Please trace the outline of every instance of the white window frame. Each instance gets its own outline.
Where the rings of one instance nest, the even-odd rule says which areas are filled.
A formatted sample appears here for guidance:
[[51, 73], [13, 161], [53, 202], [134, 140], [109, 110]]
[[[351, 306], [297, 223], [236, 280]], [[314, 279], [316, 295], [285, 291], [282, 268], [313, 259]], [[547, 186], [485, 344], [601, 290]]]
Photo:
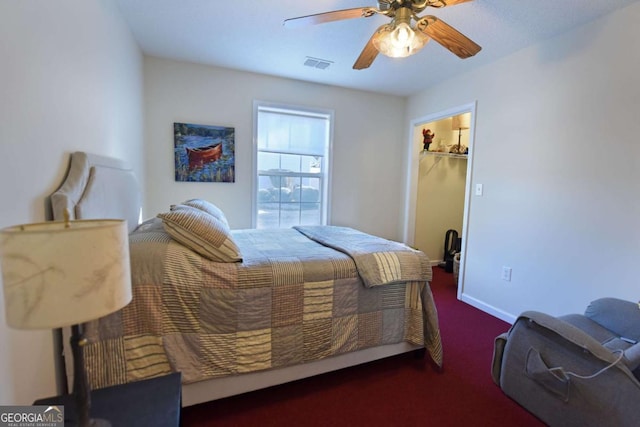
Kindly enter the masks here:
[[332, 155], [334, 120], [334, 112], [333, 110], [278, 103], [254, 100], [253, 105], [253, 136], [252, 169], [252, 227], [257, 228], [257, 217], [259, 180], [258, 171], [258, 143], [257, 139], [258, 117], [259, 109], [288, 110], [293, 111], [302, 115], [326, 117], [329, 122], [328, 136], [329, 140], [326, 148], [323, 181], [321, 184], [322, 188], [321, 197], [321, 221], [322, 225], [330, 224], [330, 218], [331, 206], [330, 206]]

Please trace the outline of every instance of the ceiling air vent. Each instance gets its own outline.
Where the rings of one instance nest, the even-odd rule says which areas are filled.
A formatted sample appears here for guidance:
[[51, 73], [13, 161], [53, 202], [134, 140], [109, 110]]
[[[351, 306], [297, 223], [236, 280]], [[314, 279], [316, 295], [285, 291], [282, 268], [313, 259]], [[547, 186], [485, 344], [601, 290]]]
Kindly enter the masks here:
[[333, 62], [334, 61], [330, 61], [322, 59], [310, 57], [306, 57], [304, 64], [306, 66], [312, 67], [320, 69], [325, 69], [329, 67]]

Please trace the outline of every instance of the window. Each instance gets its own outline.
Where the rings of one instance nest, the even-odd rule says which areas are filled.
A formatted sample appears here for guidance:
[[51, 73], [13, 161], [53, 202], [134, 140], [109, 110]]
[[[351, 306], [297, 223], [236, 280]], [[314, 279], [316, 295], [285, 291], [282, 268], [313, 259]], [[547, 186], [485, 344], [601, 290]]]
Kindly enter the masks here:
[[254, 108], [255, 120], [255, 180], [254, 227], [259, 228], [286, 228], [296, 225], [322, 225], [327, 223], [328, 179], [332, 116], [331, 112], [288, 107], [262, 103], [256, 103]]

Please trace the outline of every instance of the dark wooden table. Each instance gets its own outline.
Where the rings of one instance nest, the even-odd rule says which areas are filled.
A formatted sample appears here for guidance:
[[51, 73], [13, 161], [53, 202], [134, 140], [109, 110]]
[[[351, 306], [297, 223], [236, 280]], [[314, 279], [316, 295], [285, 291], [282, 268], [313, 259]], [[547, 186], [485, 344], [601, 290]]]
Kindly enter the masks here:
[[[178, 427], [180, 423], [181, 397], [181, 373], [173, 373], [165, 376], [95, 390], [91, 391], [91, 418], [100, 418], [109, 421], [113, 427]], [[72, 426], [76, 424], [74, 395], [63, 395], [36, 400], [33, 405], [64, 405], [65, 426]]]

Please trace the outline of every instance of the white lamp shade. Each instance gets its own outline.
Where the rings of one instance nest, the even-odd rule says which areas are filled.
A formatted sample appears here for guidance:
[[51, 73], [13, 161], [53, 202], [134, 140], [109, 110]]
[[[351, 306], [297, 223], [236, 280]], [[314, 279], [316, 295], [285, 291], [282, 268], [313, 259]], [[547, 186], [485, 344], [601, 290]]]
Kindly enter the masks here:
[[7, 322], [9, 326], [20, 329], [45, 329], [73, 325], [96, 319], [119, 310], [132, 300], [127, 223], [123, 220], [82, 220], [67, 222], [52, 222], [14, 226], [0, 231], [0, 253]]
[[455, 116], [452, 117], [452, 130], [470, 129], [470, 120], [471, 114], [469, 113], [465, 113]]

